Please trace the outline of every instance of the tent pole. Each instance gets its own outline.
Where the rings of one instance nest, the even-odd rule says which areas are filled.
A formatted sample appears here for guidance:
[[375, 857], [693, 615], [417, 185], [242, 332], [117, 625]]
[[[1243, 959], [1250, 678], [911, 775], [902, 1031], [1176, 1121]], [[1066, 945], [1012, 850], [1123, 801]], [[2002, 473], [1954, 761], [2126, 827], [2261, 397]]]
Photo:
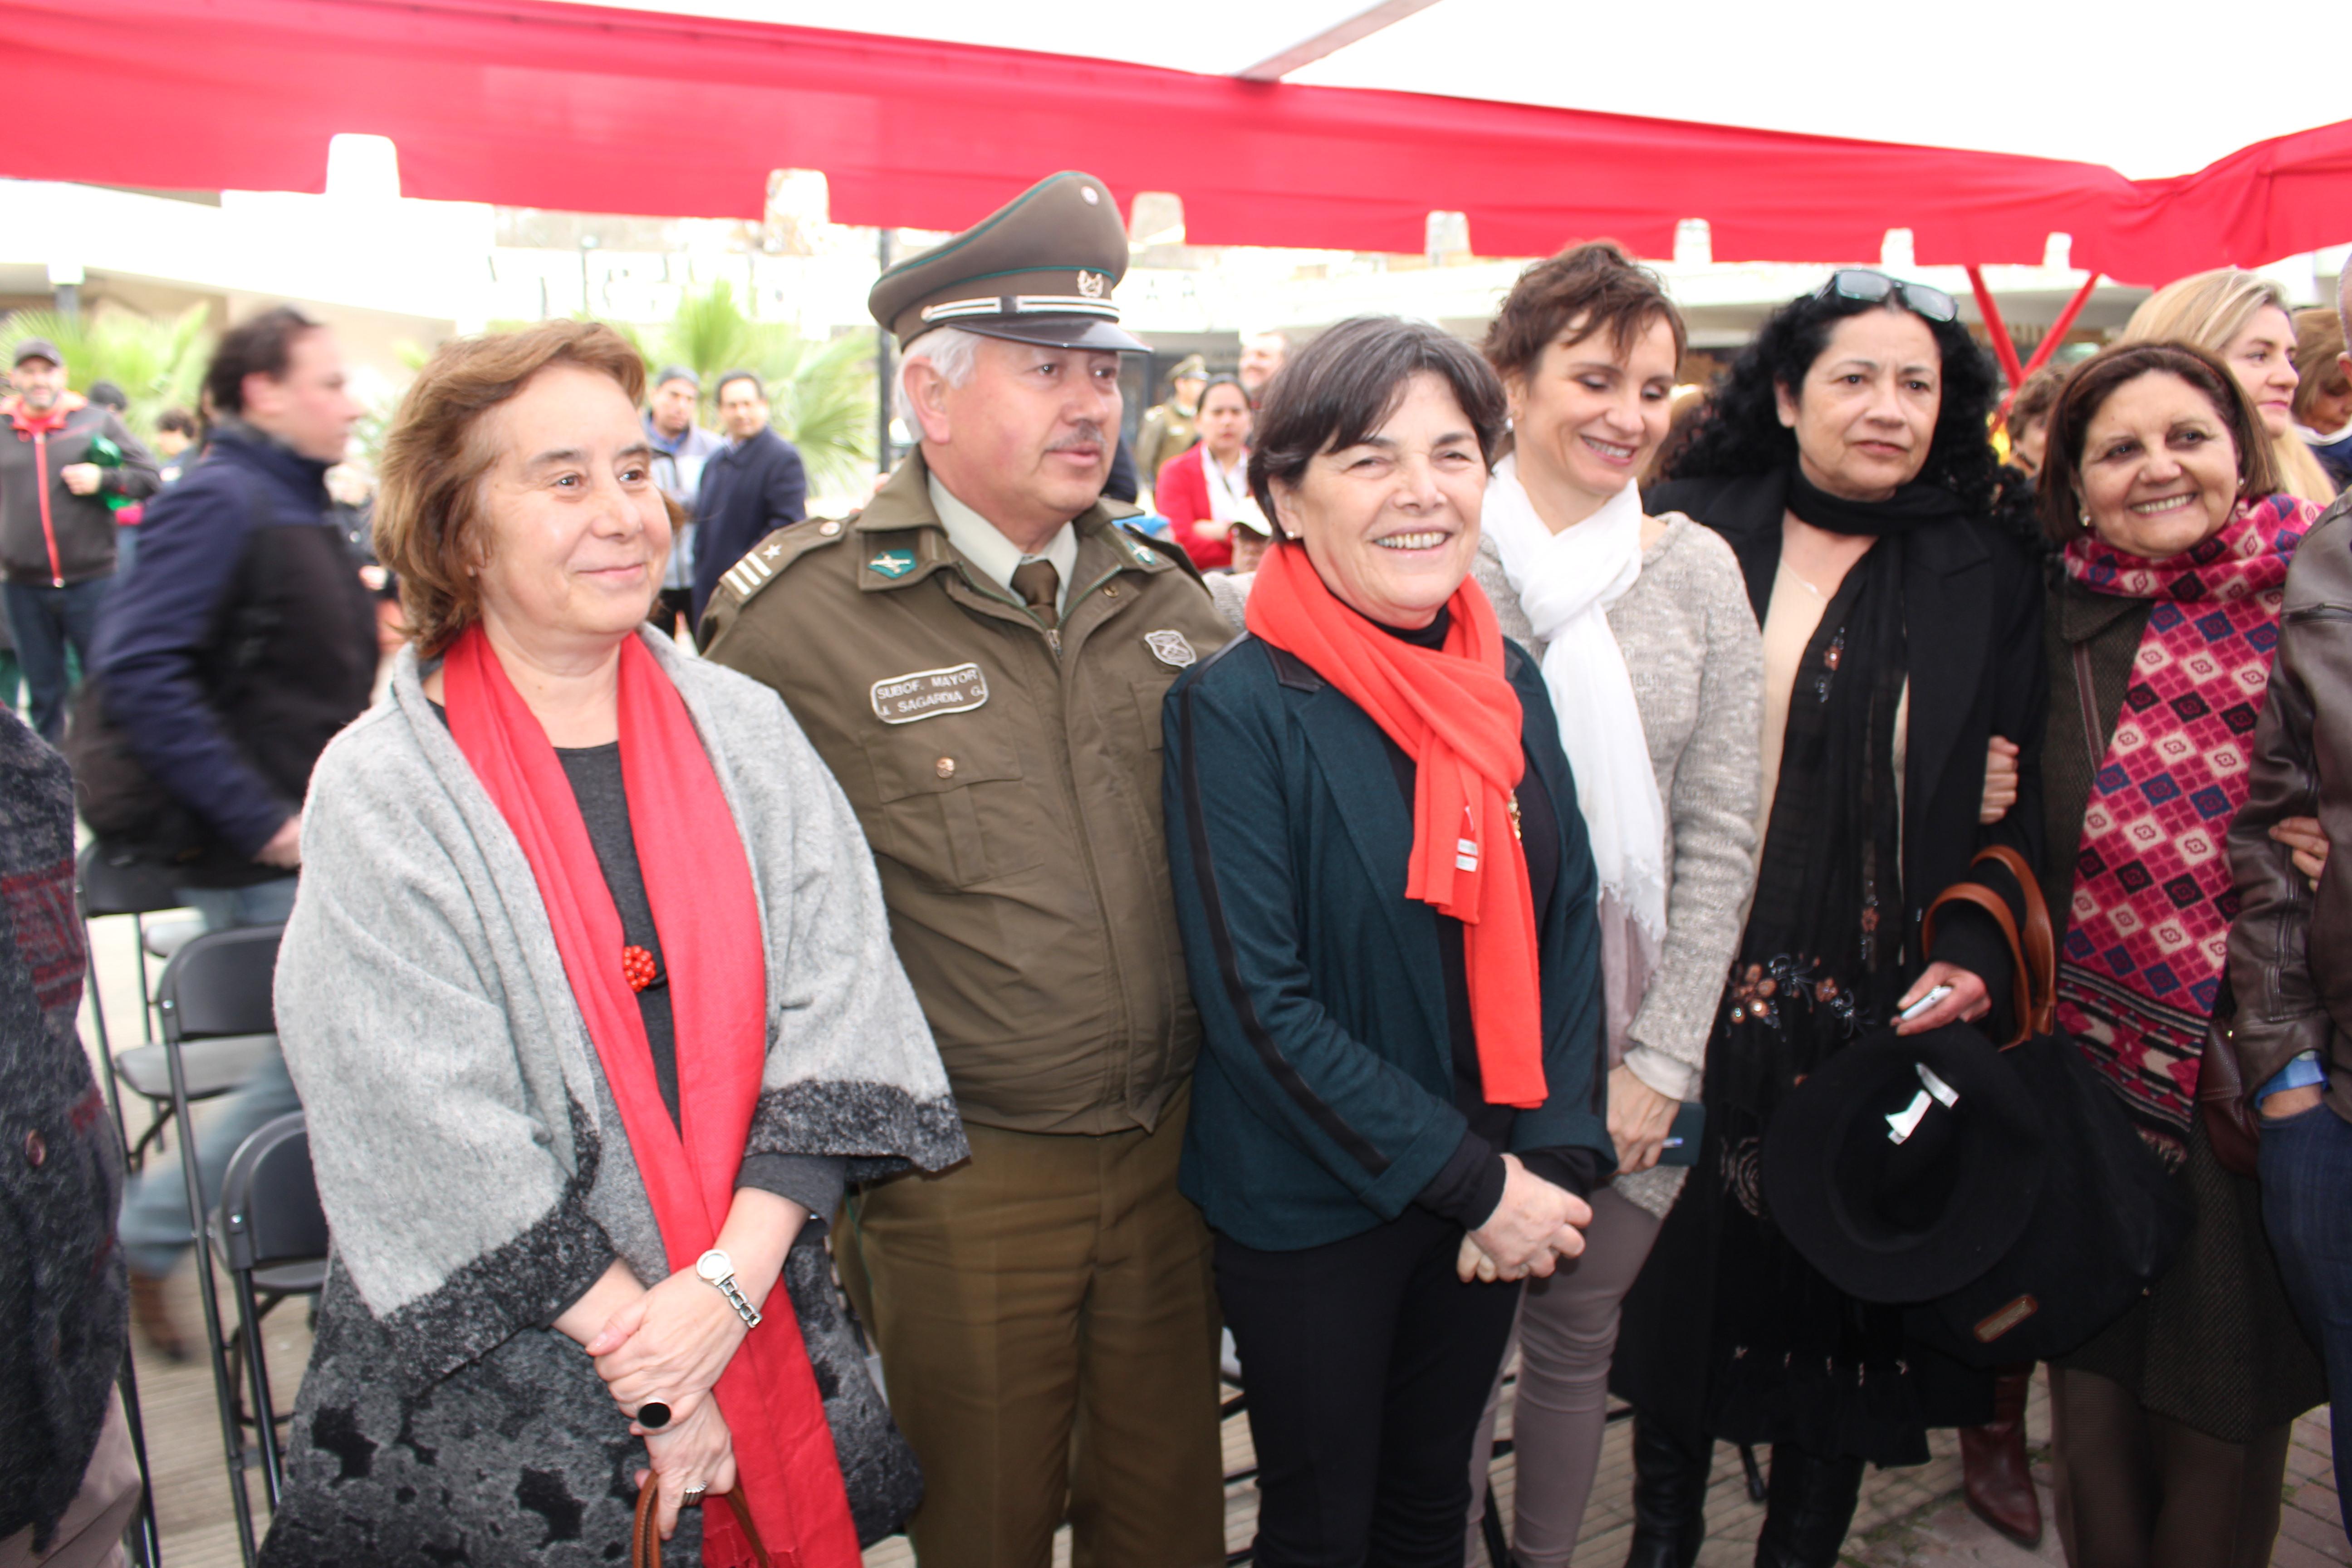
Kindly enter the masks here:
[[1991, 346], [2004, 374], [2012, 388], [2021, 383], [2023, 376], [2016, 351], [1994, 297], [1985, 280], [1979, 265], [1969, 263], [1964, 268], [1972, 288]]
[[2000, 404], [1995, 424], [2005, 422], [2007, 412], [2023, 381], [2042, 368], [2049, 361], [2103, 279], [2103, 274], [2092, 271], [2057, 317]]

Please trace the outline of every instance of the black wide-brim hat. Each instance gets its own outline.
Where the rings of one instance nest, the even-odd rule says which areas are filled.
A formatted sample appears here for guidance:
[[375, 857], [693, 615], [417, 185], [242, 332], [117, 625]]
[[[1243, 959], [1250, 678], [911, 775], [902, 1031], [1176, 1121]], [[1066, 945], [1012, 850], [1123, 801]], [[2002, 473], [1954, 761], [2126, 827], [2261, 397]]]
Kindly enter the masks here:
[[1982, 1276], [2014, 1244], [2032, 1216], [2046, 1171], [2044, 1117], [2020, 1079], [1989, 1041], [1965, 1024], [1905, 1037], [1882, 1027], [1843, 1050], [1798, 1084], [1771, 1116], [1761, 1151], [1762, 1188], [1771, 1218], [1796, 1249], [1838, 1288], [1861, 1300], [1884, 1303], [1916, 1303], [1941, 1296]]

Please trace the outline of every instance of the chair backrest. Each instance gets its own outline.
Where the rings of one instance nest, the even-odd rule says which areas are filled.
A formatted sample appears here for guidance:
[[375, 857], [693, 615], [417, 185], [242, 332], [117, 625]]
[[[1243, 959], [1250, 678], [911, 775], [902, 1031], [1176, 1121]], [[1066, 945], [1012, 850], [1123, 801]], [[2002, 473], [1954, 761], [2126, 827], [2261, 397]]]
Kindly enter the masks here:
[[156, 989], [166, 1039], [191, 1040], [220, 1036], [275, 1033], [272, 989], [277, 955], [283, 928], [275, 925], [208, 931], [191, 940], [166, 963]]
[[85, 919], [124, 914], [143, 914], [181, 907], [183, 900], [171, 869], [154, 861], [110, 855], [100, 843], [92, 842], [82, 850], [78, 859], [79, 889], [83, 915]]
[[329, 1248], [328, 1224], [317, 1194], [310, 1155], [305, 1117], [299, 1110], [275, 1119], [250, 1134], [233, 1155], [222, 1185], [218, 1226], [228, 1266], [234, 1269], [250, 1269], [326, 1258]]

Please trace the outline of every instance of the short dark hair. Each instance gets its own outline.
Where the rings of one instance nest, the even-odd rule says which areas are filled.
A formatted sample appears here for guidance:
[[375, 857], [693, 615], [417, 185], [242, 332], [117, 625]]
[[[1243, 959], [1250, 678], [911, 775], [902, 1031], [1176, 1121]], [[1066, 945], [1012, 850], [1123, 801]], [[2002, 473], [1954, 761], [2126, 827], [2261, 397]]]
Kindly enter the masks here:
[[[1696, 434], [1666, 471], [1668, 479], [1753, 477], [1793, 467], [1799, 456], [1795, 433], [1780, 424], [1776, 391], [1782, 386], [1796, 395], [1840, 321], [1873, 310], [1903, 310], [1896, 295], [1883, 302], [1816, 292], [1799, 297], [1777, 310], [1717, 385]], [[1973, 516], [1989, 515], [1998, 489], [1998, 460], [1990, 438], [1989, 421], [1995, 401], [1996, 373], [1990, 357], [1957, 321], [1933, 321], [1921, 315], [1938, 349], [1943, 378], [1937, 420], [1918, 480], [1948, 489]]]
[[1487, 361], [1503, 378], [1533, 376], [1546, 347], [1574, 322], [1583, 323], [1579, 341], [1606, 331], [1615, 353], [1622, 356], [1654, 321], [1664, 321], [1672, 331], [1677, 364], [1688, 346], [1685, 324], [1656, 274], [1634, 262], [1616, 243], [1603, 240], [1577, 246], [1526, 268], [1487, 331], [1482, 348]]
[[2089, 424], [2117, 389], [2147, 374], [2170, 374], [2192, 385], [2207, 398], [2231, 433], [2243, 496], [2265, 498], [2284, 489], [2272, 440], [2233, 374], [2208, 352], [2179, 342], [2141, 342], [2112, 345], [2074, 369], [2050, 416], [2042, 469], [2037, 482], [2037, 500], [2045, 534], [2062, 547], [2082, 532], [2079, 472]]
[[1245, 411], [1252, 406], [1248, 392], [1235, 374], [1221, 373], [1213, 375], [1204, 375], [1204, 383], [1195, 401], [1194, 415], [1196, 421], [1211, 392], [1219, 387], [1233, 387], [1242, 395]]
[[1247, 475], [1253, 494], [1268, 520], [1277, 518], [1273, 487], [1296, 488], [1317, 455], [1360, 444], [1373, 435], [1397, 407], [1412, 375], [1428, 372], [1444, 379], [1472, 425], [1486, 464], [1494, 463], [1507, 424], [1507, 401], [1493, 370], [1470, 345], [1431, 324], [1391, 317], [1356, 317], [1322, 332], [1270, 383], [1258, 413]]
[[156, 429], [160, 432], [172, 432], [184, 435], [194, 440], [200, 431], [194, 416], [186, 408], [175, 406], [165, 410], [156, 417]]
[[746, 369], [730, 370], [719, 376], [713, 389], [714, 402], [723, 401], [726, 390], [730, 384], [740, 381], [750, 381], [763, 402], [769, 397], [764, 383], [757, 374]]
[[670, 364], [660, 369], [654, 376], [649, 384], [651, 390], [658, 392], [660, 388], [673, 381], [684, 381], [700, 393], [700, 375], [691, 368], [677, 364]]
[[293, 342], [305, 333], [321, 329], [321, 324], [290, 306], [277, 306], [226, 332], [219, 342], [204, 379], [205, 402], [215, 416], [236, 416], [244, 413], [243, 384], [247, 376], [257, 374], [281, 381], [288, 371]]
[[2013, 435], [2037, 421], [2046, 421], [2063, 392], [2072, 367], [2047, 363], [2024, 379], [2015, 394], [2006, 417], [2007, 427]]
[[111, 380], [100, 379], [91, 383], [86, 394], [87, 402], [108, 408], [118, 414], [127, 411], [129, 405], [128, 397], [120, 385]]

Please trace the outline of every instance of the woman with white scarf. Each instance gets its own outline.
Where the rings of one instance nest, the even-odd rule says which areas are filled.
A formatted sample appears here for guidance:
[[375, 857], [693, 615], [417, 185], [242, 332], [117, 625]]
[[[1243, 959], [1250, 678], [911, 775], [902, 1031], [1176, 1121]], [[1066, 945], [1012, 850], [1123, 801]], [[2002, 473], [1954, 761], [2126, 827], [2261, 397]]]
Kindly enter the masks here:
[[[1658, 280], [1612, 245], [1592, 243], [1529, 267], [1487, 332], [1484, 351], [1509, 391], [1515, 450], [1496, 467], [1486, 494], [1475, 574], [1494, 603], [1502, 629], [1538, 656], [1559, 722], [1598, 869], [1608, 1033], [1607, 1122], [1621, 1174], [1594, 1196], [1585, 1253], [1525, 1290], [1519, 1326], [1522, 1357], [1516, 1405], [1516, 1561], [1534, 1568], [1569, 1563], [1598, 1459], [1619, 1310], [1681, 1185], [1685, 1167], [1657, 1163], [1682, 1101], [1697, 1098], [1715, 1006], [1741, 933], [1755, 873], [1762, 646], [1737, 561], [1721, 537], [1681, 514], [1645, 516], [1635, 483], [1667, 434], [1685, 329]], [[1483, 1500], [1490, 1442], [1475, 1447], [1473, 1496]]]

